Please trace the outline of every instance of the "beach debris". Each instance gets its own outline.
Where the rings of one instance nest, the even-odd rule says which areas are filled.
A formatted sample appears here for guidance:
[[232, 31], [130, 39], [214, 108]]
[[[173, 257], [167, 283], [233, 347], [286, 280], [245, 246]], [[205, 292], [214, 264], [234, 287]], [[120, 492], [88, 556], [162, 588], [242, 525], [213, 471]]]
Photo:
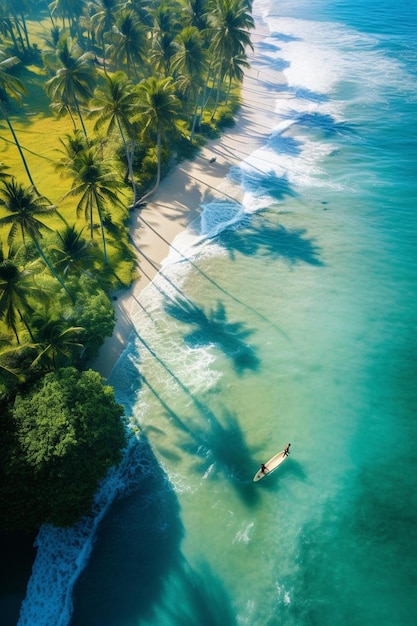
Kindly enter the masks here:
[[215, 162], [217, 157], [212, 157], [211, 159], [210, 157], [209, 163], [211, 164]]

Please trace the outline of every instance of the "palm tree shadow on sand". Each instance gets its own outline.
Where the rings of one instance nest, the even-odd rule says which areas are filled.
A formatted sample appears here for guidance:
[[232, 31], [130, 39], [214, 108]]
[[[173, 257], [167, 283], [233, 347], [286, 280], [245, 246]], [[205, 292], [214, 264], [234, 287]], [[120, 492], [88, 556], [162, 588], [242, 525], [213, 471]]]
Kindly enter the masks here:
[[184, 340], [187, 345], [193, 348], [211, 345], [218, 347], [232, 362], [237, 374], [242, 375], [244, 371], [248, 369], [255, 371], [259, 368], [259, 360], [253, 347], [248, 344], [247, 340], [254, 331], [247, 328], [243, 322], [228, 322], [225, 308], [222, 302], [218, 302], [216, 307], [207, 312], [189, 299], [184, 297], [178, 297], [165, 303], [165, 311], [173, 318], [194, 327], [192, 331], [184, 335]]

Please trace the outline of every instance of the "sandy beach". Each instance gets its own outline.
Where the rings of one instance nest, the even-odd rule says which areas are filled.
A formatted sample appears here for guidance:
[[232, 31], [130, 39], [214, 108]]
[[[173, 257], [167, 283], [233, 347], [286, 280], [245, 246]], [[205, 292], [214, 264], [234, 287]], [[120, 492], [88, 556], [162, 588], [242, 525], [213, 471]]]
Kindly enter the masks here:
[[[127, 344], [132, 327], [132, 318], [140, 305], [140, 294], [153, 279], [160, 268], [162, 262], [168, 255], [170, 246], [177, 235], [183, 231], [198, 215], [201, 204], [230, 195], [225, 179], [230, 168], [239, 163], [265, 142], [266, 137], [270, 134], [270, 127], [264, 124], [264, 114], [273, 115], [276, 101], [269, 94], [268, 85], [273, 79], [276, 84], [285, 81], [283, 74], [262, 71], [261, 61], [257, 57], [257, 43], [268, 35], [267, 29], [257, 23], [256, 31], [252, 35], [255, 52], [250, 54], [251, 68], [246, 71], [242, 92], [242, 104], [237, 116], [235, 126], [225, 131], [219, 138], [206, 144], [193, 161], [184, 161], [176, 166], [162, 181], [158, 190], [149, 200], [143, 209], [134, 211], [131, 217], [130, 232], [131, 242], [137, 253], [137, 267], [139, 278], [126, 290], [113, 294], [116, 322], [113, 335], [105, 341], [93, 366], [103, 377], [107, 377]], [[215, 156], [215, 162], [210, 162]]]

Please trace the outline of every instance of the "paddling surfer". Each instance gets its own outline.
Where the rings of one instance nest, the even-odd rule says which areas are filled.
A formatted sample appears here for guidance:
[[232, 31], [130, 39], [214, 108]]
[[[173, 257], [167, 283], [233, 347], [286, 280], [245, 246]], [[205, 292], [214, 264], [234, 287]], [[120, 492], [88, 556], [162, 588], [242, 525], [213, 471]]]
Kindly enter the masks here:
[[283, 454], [285, 455], [283, 456], [287, 456], [289, 455], [289, 451], [291, 444], [292, 443], [288, 443], [284, 450]]

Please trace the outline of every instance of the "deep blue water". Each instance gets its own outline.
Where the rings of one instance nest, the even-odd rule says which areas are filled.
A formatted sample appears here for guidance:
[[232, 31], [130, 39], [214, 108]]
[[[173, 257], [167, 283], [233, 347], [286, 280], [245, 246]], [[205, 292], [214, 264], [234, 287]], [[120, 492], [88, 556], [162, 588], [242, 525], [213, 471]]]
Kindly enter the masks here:
[[[124, 474], [111, 477], [96, 509], [105, 512], [100, 525], [89, 519], [72, 531], [57, 533], [45, 528], [39, 539], [39, 557], [22, 611], [20, 625], [127, 626], [239, 625], [260, 626], [291, 625], [414, 626], [417, 617], [416, 374], [417, 269], [416, 252], [417, 3], [404, 0], [284, 1], [254, 3], [258, 24], [253, 65], [257, 83], [276, 101], [276, 113], [263, 121], [271, 127], [267, 143], [229, 173], [228, 184], [246, 191], [241, 205], [222, 199], [206, 204], [198, 227], [203, 238], [194, 249], [193, 264], [173, 260], [141, 298], [142, 308], [135, 319], [137, 333], [111, 375], [118, 397], [132, 417], [132, 429], [142, 433], [127, 455]], [[274, 474], [254, 488], [252, 477], [258, 466], [291, 440], [292, 457]], [[192, 232], [175, 242], [176, 248], [192, 250]]]

